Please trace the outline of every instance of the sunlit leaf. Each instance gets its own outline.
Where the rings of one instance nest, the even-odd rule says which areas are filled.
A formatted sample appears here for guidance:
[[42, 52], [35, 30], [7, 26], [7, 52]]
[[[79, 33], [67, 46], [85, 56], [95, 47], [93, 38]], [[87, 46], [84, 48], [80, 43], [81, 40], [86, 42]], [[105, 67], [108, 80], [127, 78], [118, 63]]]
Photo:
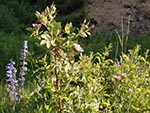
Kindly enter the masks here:
[[51, 44], [52, 46], [56, 46], [55, 41], [56, 40], [51, 40]]
[[82, 37], [87, 37], [87, 34], [84, 32], [83, 32], [79, 35]]
[[46, 47], [49, 48], [50, 48], [50, 44], [49, 40], [47, 40]]
[[47, 34], [42, 34], [41, 37], [42, 38], [46, 40], [50, 39], [50, 36]]
[[72, 26], [72, 23], [67, 23], [65, 26], [65, 32], [68, 34], [70, 34], [70, 30]]
[[40, 45], [43, 45], [47, 43], [47, 41], [46, 40], [42, 40], [40, 43]]

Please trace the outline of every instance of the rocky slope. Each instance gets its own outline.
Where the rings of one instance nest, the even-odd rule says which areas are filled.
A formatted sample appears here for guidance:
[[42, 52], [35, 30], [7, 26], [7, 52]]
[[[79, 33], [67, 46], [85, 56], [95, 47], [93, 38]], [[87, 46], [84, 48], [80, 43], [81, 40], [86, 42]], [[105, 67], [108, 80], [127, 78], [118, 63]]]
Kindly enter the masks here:
[[109, 32], [113, 30], [113, 29], [122, 30], [123, 27], [125, 33], [126, 31], [127, 33], [128, 24], [130, 27], [130, 32], [134, 33], [138, 33], [144, 31], [150, 30], [150, 0], [88, 0], [88, 13], [90, 18], [94, 18], [98, 23], [97, 29], [101, 31]]

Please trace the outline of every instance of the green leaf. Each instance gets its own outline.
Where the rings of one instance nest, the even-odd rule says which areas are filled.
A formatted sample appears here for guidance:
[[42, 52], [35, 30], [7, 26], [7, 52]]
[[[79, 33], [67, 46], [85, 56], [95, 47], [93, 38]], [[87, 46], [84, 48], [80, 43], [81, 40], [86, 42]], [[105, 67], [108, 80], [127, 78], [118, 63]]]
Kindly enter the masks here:
[[150, 89], [148, 89], [143, 92], [145, 93], [150, 93]]
[[109, 101], [107, 102], [102, 99], [102, 104], [108, 107], [111, 105]]
[[65, 26], [65, 33], [70, 34], [70, 30], [72, 26], [72, 23], [67, 24], [69, 23], [67, 23]]
[[89, 32], [85, 32], [89, 35], [91, 35], [91, 33]]
[[40, 12], [39, 13], [37, 10], [35, 14], [37, 18], [40, 18], [41, 15]]
[[47, 43], [47, 41], [46, 40], [42, 40], [40, 43], [40, 45], [43, 45]]
[[136, 67], [136, 65], [134, 64], [132, 64], [130, 65], [131, 69], [135, 69]]
[[51, 40], [51, 44], [52, 46], [56, 46], [55, 40]]
[[138, 107], [132, 106], [134, 110], [138, 111], [142, 110]]
[[137, 88], [137, 91], [140, 92], [143, 90], [141, 88]]
[[110, 97], [110, 95], [108, 94], [104, 94], [105, 97]]
[[49, 110], [49, 105], [44, 104], [46, 105], [44, 106], [46, 110]]
[[82, 37], [87, 37], [87, 34], [84, 32], [83, 32], [79, 35]]
[[42, 34], [41, 37], [42, 38], [46, 40], [50, 39], [50, 36], [47, 34]]
[[49, 48], [50, 48], [50, 44], [49, 40], [47, 40], [46, 47]]
[[119, 33], [117, 32], [119, 31], [115, 31], [118, 37], [119, 42], [122, 50], [123, 50], [123, 40]]

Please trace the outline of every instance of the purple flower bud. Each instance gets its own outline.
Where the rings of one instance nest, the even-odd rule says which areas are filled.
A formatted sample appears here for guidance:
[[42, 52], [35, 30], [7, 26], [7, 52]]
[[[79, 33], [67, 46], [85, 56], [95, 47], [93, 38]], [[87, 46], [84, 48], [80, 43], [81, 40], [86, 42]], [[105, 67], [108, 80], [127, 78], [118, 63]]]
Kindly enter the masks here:
[[45, 81], [43, 79], [40, 83], [40, 86], [44, 86], [45, 85]]
[[11, 70], [9, 70], [5, 72], [7, 73], [5, 74], [11, 75], [13, 72]]
[[24, 81], [23, 81], [18, 85], [21, 87], [25, 86], [24, 85]]
[[27, 73], [24, 72], [20, 72], [20, 75], [23, 76]]
[[19, 100], [20, 96], [17, 92], [16, 95], [16, 100]]
[[12, 78], [12, 75], [7, 73], [6, 74], [6, 78]]
[[15, 69], [14, 67], [12, 70], [13, 73], [16, 73], [17, 71], [16, 67]]
[[24, 71], [27, 71], [28, 68], [25, 66], [22, 68]]

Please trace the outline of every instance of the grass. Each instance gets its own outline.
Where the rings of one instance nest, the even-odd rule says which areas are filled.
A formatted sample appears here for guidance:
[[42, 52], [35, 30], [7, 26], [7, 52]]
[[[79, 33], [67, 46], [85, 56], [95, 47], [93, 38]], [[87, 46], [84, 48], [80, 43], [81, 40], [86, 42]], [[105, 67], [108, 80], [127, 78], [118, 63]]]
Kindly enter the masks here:
[[[100, 52], [104, 51], [104, 48], [110, 44], [111, 42], [113, 47], [112, 49], [111, 56], [110, 54], [111, 58], [115, 58], [116, 48], [117, 50], [117, 44], [119, 43], [118, 36], [115, 31], [113, 31], [110, 33], [109, 34], [96, 31], [97, 32], [93, 33], [90, 37], [83, 39], [82, 39], [79, 41], [81, 45], [82, 45], [86, 48], [83, 49], [85, 49], [85, 53], [88, 54], [91, 52], [97, 53], [95, 52]], [[150, 42], [147, 40], [150, 40], [150, 32], [144, 32], [142, 33], [137, 35], [133, 34], [129, 34], [127, 46], [126, 48], [127, 50], [132, 49], [138, 44], [141, 45], [140, 54], [144, 54], [145, 51], [150, 48]], [[117, 58], [120, 54], [121, 56], [121, 47], [119, 44], [118, 53]], [[128, 53], [128, 51], [125, 52]]]

